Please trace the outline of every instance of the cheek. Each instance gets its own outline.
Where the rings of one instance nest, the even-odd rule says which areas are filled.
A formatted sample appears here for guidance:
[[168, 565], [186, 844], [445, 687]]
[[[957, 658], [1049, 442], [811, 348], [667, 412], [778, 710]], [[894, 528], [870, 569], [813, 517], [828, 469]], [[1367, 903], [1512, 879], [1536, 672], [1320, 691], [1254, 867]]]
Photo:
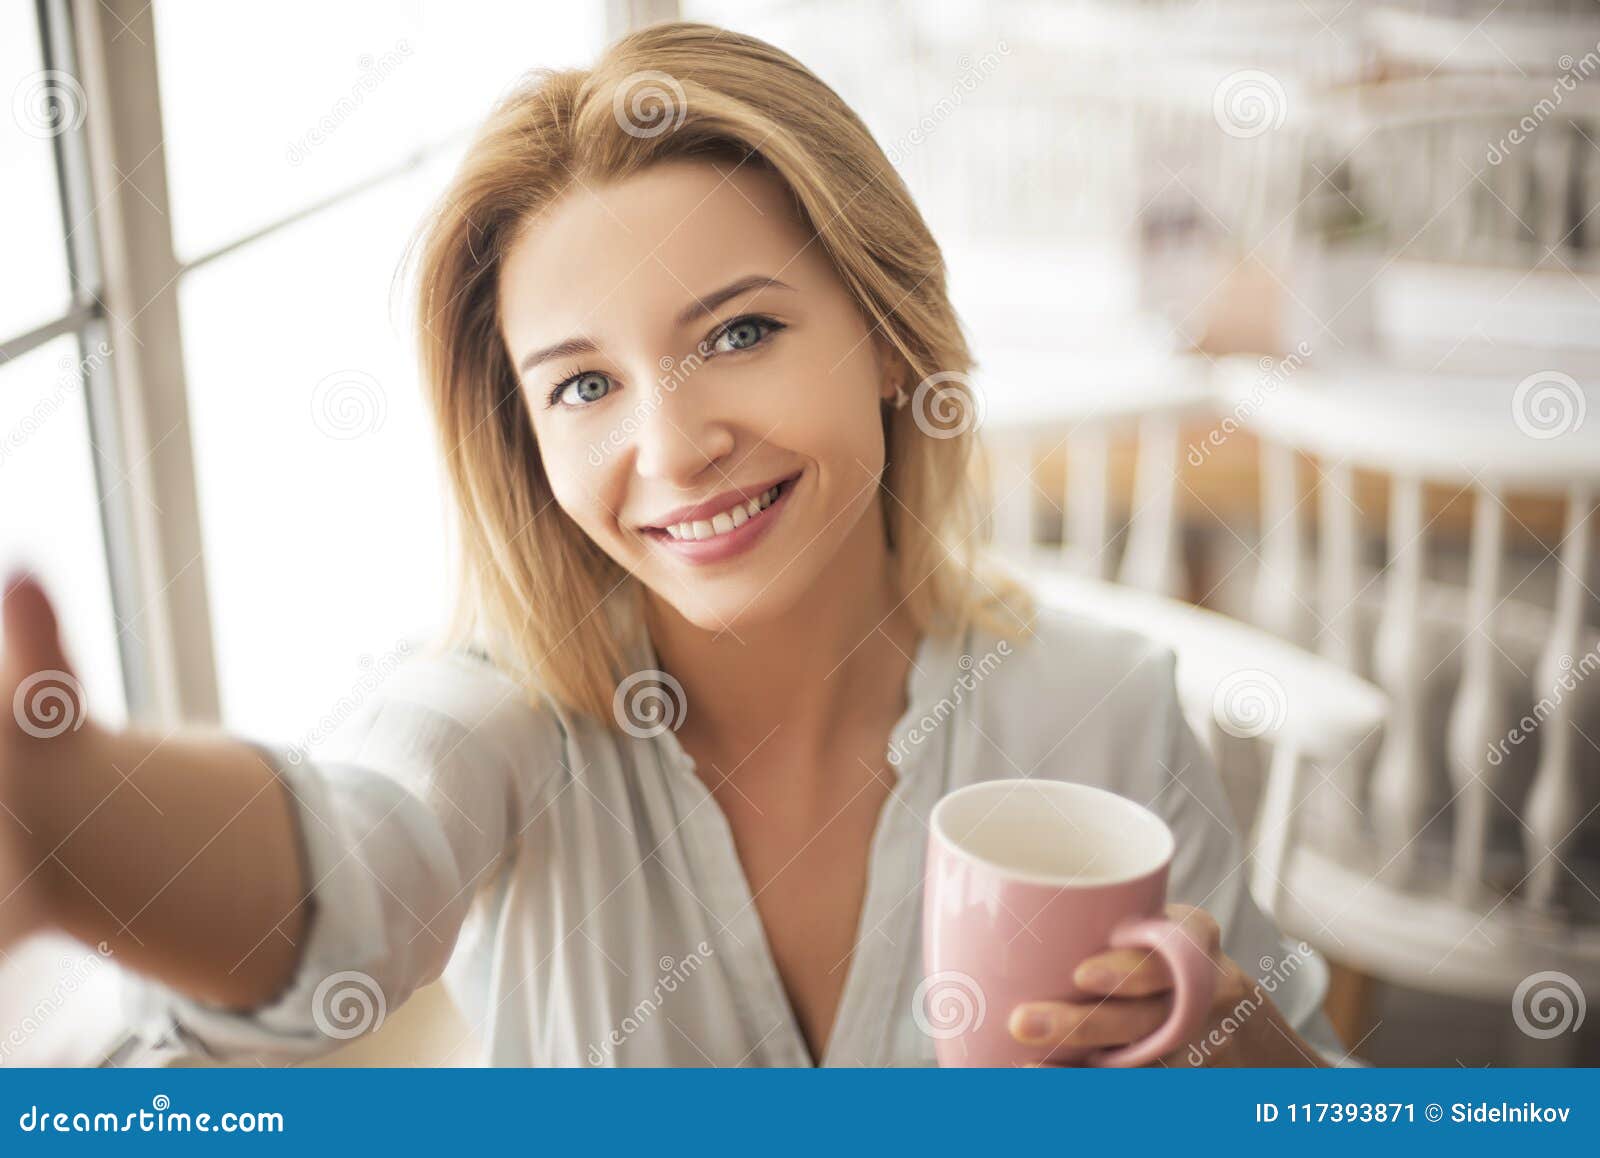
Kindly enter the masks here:
[[572, 451], [561, 446], [544, 452], [545, 471], [557, 504], [592, 538], [601, 539], [614, 535], [619, 496], [607, 492], [615, 473], [610, 456], [598, 456], [598, 466], [581, 446]]
[[820, 343], [828, 357], [802, 358], [785, 367], [781, 375], [771, 380], [769, 412], [759, 427], [769, 442], [814, 459], [834, 472], [860, 473], [857, 461], [871, 471], [881, 465], [884, 451], [879, 393], [869, 362], [853, 354], [838, 366], [838, 349], [848, 349], [848, 342]]

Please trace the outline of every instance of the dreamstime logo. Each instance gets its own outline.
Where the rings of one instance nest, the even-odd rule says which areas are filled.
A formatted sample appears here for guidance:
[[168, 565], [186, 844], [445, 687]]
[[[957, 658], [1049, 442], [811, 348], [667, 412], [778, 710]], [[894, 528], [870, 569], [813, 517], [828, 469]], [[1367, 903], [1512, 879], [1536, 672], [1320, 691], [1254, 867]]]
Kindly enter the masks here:
[[898, 767], [909, 751], [917, 746], [952, 714], [965, 698], [965, 694], [974, 691], [978, 684], [999, 667], [1001, 660], [1012, 655], [1010, 641], [1000, 640], [994, 651], [988, 652], [978, 660], [964, 653], [957, 662], [963, 673], [957, 678], [949, 696], [944, 697], [917, 720], [912, 723], [904, 737], [896, 737], [889, 747], [887, 755], [891, 765]]
[[599, 443], [591, 444], [587, 457], [589, 464], [599, 468], [607, 455], [619, 447], [638, 430], [645, 418], [659, 409], [664, 395], [671, 394], [710, 357], [712, 352], [707, 341], [702, 340], [695, 351], [681, 360], [665, 355], [658, 362], [661, 372], [657, 380], [657, 389], [641, 401]]
[[911, 407], [915, 423], [922, 432], [930, 437], [941, 439], [954, 438], [979, 428], [982, 424], [986, 407], [984, 398], [966, 373], [958, 371], [941, 371], [928, 376], [919, 383], [912, 394]]
[[1497, 166], [1506, 159], [1513, 147], [1522, 143], [1563, 103], [1566, 95], [1577, 90], [1581, 82], [1600, 70], [1600, 43], [1576, 61], [1570, 54], [1563, 54], [1556, 62], [1562, 73], [1556, 78], [1549, 97], [1542, 98], [1500, 140], [1489, 144], [1486, 159], [1491, 166]]
[[105, 960], [113, 956], [107, 941], [101, 941], [87, 954], [62, 958], [60, 972], [48, 995], [38, 998], [7, 1030], [0, 1042], [0, 1063], [44, 1027], [99, 970]]
[[980, 1028], [984, 1022], [987, 1008], [986, 997], [979, 983], [968, 974], [957, 971], [941, 971], [925, 977], [917, 986], [912, 997], [912, 1017], [919, 1030], [931, 1039], [946, 1040]]
[[1561, 655], [1554, 663], [1559, 672], [1552, 680], [1550, 693], [1537, 701], [1529, 714], [1525, 714], [1502, 738], [1491, 745], [1487, 753], [1488, 764], [1497, 767], [1510, 755], [1510, 748], [1518, 746], [1535, 733], [1563, 702], [1567, 693], [1574, 692], [1579, 684], [1600, 668], [1600, 647], [1586, 652], [1576, 661], [1569, 655]]
[[376, 660], [368, 654], [360, 655], [358, 662], [361, 674], [349, 693], [340, 697], [329, 713], [324, 715], [285, 752], [285, 759], [291, 764], [298, 765], [306, 756], [309, 749], [336, 731], [340, 724], [354, 714], [367, 697], [400, 667], [410, 650], [409, 642], [401, 639], [393, 650]]
[[0, 439], [0, 464], [27, 443], [48, 420], [61, 410], [68, 395], [80, 387], [91, 372], [102, 366], [111, 353], [111, 347], [103, 340], [82, 360], [63, 355], [58, 362], [60, 373], [51, 392], [40, 397], [28, 411]]
[[314, 1022], [319, 1031], [332, 1039], [347, 1040], [379, 1029], [385, 1020], [386, 1004], [384, 993], [374, 978], [362, 972], [350, 970], [334, 973], [321, 981], [315, 989], [312, 1000]]
[[1224, 1048], [1243, 1025], [1265, 1002], [1261, 994], [1270, 995], [1312, 957], [1314, 951], [1308, 943], [1302, 940], [1279, 961], [1266, 954], [1257, 961], [1261, 978], [1209, 1031], [1206, 1037], [1188, 1047], [1187, 1063], [1192, 1067], [1201, 1067], [1215, 1050]]
[[1281, 83], [1269, 73], [1254, 68], [1232, 72], [1219, 83], [1213, 94], [1213, 112], [1217, 124], [1226, 135], [1243, 139], [1252, 138], [1281, 127], [1287, 114], [1287, 99]]
[[79, 128], [85, 119], [87, 102], [84, 90], [77, 80], [68, 73], [57, 70], [43, 70], [24, 77], [13, 91], [12, 108], [14, 121], [25, 134], [38, 139], [48, 139]]
[[669, 74], [652, 69], [631, 74], [620, 82], [613, 94], [613, 113], [618, 124], [628, 135], [640, 138], [652, 138], [677, 128], [682, 124], [687, 114], [687, 99], [682, 85]]
[[1570, 1031], [1576, 1033], [1583, 1023], [1586, 1012], [1585, 996], [1577, 980], [1568, 974], [1557, 971], [1544, 971], [1529, 975], [1520, 982], [1512, 997], [1513, 1020], [1523, 1033], [1535, 1039], [1550, 1039]]
[[1195, 468], [1202, 466], [1212, 451], [1218, 448], [1251, 417], [1259, 410], [1266, 396], [1275, 393], [1312, 353], [1308, 343], [1302, 340], [1291, 354], [1279, 360], [1265, 354], [1258, 362], [1260, 372], [1250, 393], [1236, 403], [1230, 413], [1222, 418], [1221, 422], [1197, 443], [1191, 443], [1187, 449], [1187, 461]]
[[1218, 726], [1230, 735], [1241, 738], [1254, 738], [1277, 730], [1285, 721], [1288, 707], [1285, 689], [1279, 680], [1269, 673], [1258, 669], [1243, 669], [1227, 675], [1217, 684], [1213, 699], [1213, 715]]
[[86, 718], [84, 692], [80, 683], [68, 672], [52, 669], [32, 673], [21, 681], [13, 697], [13, 714], [18, 725], [27, 734], [36, 739], [50, 739], [81, 727]]
[[911, 151], [932, 136], [939, 126], [955, 112], [969, 94], [973, 93], [999, 66], [998, 56], [1007, 56], [1011, 52], [1005, 40], [996, 41], [995, 51], [983, 54], [975, 64], [964, 54], [956, 60], [961, 71], [948, 94], [935, 103], [931, 112], [922, 116], [912, 129], [890, 144], [884, 151], [891, 164], [898, 167]]
[[600, 1045], [590, 1044], [587, 1057], [591, 1065], [599, 1066], [652, 1016], [665, 1003], [665, 996], [673, 993], [705, 964], [706, 959], [713, 955], [714, 951], [707, 941], [701, 940], [694, 949], [679, 959], [664, 954], [657, 963], [660, 973], [649, 995], [639, 1001], [607, 1034]]
[[368, 93], [374, 91], [413, 52], [410, 43], [403, 38], [396, 42], [395, 47], [375, 58], [369, 54], [362, 54], [358, 59], [360, 74], [348, 94], [341, 96], [313, 127], [289, 144], [285, 157], [293, 167], [300, 165], [311, 151], [323, 143], [351, 116], [360, 108]]
[[386, 400], [382, 387], [374, 376], [358, 370], [344, 369], [325, 376], [314, 387], [311, 406], [314, 425], [326, 435], [343, 440], [354, 439], [381, 429], [386, 417]]
[[1542, 370], [1526, 377], [1516, 387], [1512, 401], [1512, 417], [1519, 430], [1529, 437], [1542, 440], [1552, 439], [1578, 431], [1586, 416], [1587, 400], [1583, 388], [1569, 375], [1555, 370]]
[[681, 684], [668, 673], [653, 668], [630, 674], [620, 682], [614, 695], [613, 706], [614, 717], [622, 730], [637, 738], [648, 739], [678, 728], [686, 717], [686, 695]]

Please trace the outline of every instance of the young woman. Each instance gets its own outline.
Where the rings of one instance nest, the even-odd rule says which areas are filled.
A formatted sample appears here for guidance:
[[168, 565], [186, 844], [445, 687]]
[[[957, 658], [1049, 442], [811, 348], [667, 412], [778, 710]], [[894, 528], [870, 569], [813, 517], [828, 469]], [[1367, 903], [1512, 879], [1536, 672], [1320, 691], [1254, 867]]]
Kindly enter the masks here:
[[[112, 731], [89, 721], [65, 677], [71, 726], [41, 727], [24, 709], [39, 673], [70, 673], [44, 593], [26, 576], [8, 583], [3, 688], [18, 706], [0, 763], [0, 798], [18, 822], [0, 830], [0, 941], [52, 926], [110, 947], [128, 968], [129, 1016], [150, 1040], [172, 1037], [217, 1057], [313, 1057], [352, 1036], [343, 1015], [365, 1006], [364, 1029], [443, 973], [490, 1064], [929, 1065], [935, 1054], [920, 951], [921, 875], [930, 809], [949, 790], [983, 779], [1031, 775], [1099, 784], [1157, 810], [1178, 836], [1169, 897], [1218, 969], [1214, 1017], [1168, 1064], [1324, 1065], [1339, 1053], [1308, 972], [1267, 993], [1262, 976], [1282, 953], [1276, 930], [1250, 899], [1224, 794], [1178, 709], [1171, 652], [1060, 609], [1038, 607], [978, 551], [968, 350], [948, 300], [940, 252], [899, 177], [856, 116], [808, 70], [767, 43], [703, 25], [668, 23], [622, 39], [591, 70], [537, 74], [492, 113], [426, 227], [417, 259], [422, 366], [459, 517], [462, 602], [448, 641], [386, 680], [328, 750], [313, 757], [219, 734]], [[1148, 1035], [1170, 1012], [1170, 979], [1159, 956], [1124, 949], [1096, 955], [1075, 976], [1094, 1000], [991, 1010], [1043, 1058], [1056, 1044], [1117, 1045]]]

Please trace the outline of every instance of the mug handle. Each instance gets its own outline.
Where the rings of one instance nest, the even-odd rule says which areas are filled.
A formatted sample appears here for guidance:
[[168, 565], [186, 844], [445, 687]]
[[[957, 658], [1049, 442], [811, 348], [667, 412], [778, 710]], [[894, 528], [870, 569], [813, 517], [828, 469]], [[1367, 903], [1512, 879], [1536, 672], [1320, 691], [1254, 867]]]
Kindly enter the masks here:
[[1201, 1024], [1212, 1003], [1215, 990], [1215, 965], [1207, 954], [1178, 928], [1177, 922], [1165, 916], [1135, 918], [1118, 925], [1110, 936], [1110, 948], [1150, 948], [1163, 956], [1174, 979], [1173, 1009], [1165, 1023], [1145, 1039], [1120, 1047], [1099, 1050], [1084, 1058], [1084, 1065], [1100, 1067], [1134, 1067], [1146, 1065], [1178, 1048]]

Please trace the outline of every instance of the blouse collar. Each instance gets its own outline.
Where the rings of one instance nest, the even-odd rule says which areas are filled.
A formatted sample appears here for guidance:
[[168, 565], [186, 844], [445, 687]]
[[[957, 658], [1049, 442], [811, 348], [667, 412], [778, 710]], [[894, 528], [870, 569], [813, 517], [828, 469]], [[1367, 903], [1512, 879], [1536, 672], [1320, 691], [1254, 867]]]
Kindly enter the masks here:
[[[887, 754], [902, 777], [924, 765], [928, 735], [962, 698], [958, 685], [972, 662], [968, 654], [972, 633], [971, 628], [963, 637], [923, 630], [906, 678], [907, 705], [891, 730]], [[683, 772], [692, 774], [695, 763], [676, 737], [676, 727], [662, 729], [657, 737], [673, 766]], [[636, 672], [661, 671], [658, 655], [647, 630], [640, 629], [630, 653], [640, 659]], [[680, 711], [676, 723], [682, 724]]]

